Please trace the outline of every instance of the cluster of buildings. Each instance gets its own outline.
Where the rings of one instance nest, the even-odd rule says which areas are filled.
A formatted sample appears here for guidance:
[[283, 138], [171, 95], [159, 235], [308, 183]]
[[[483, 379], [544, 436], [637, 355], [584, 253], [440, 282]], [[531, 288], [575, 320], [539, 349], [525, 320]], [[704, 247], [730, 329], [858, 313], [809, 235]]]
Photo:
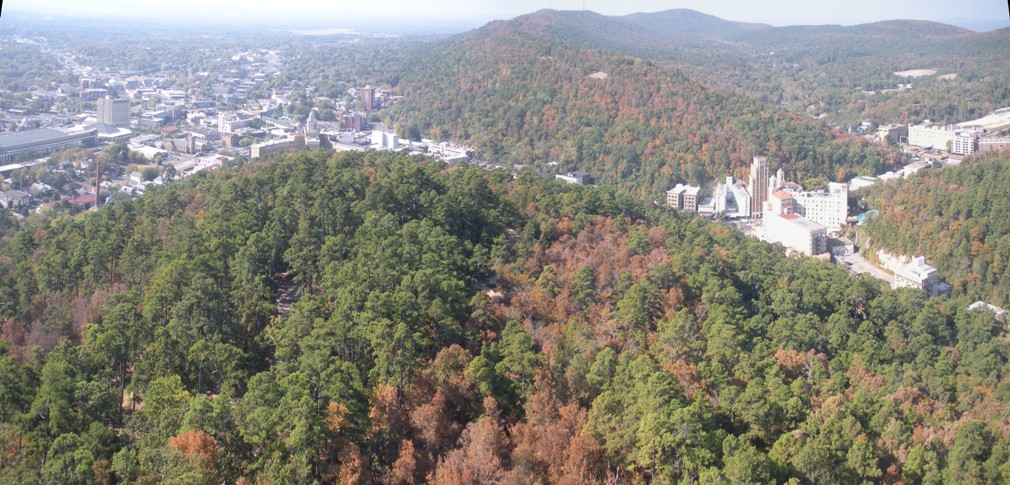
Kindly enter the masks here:
[[906, 143], [913, 146], [943, 150], [955, 155], [969, 155], [978, 152], [1010, 150], [1010, 136], [998, 134], [1010, 127], [1010, 108], [1003, 108], [977, 120], [952, 125], [940, 126], [928, 121], [915, 125], [891, 124], [878, 127], [877, 138], [890, 144]]
[[794, 182], [787, 181], [782, 170], [770, 176], [766, 157], [754, 157], [746, 185], [732, 177], [727, 177], [724, 183], [717, 184], [712, 198], [701, 198], [701, 187], [679, 184], [667, 192], [666, 201], [668, 206], [684, 211], [704, 214], [719, 214], [728, 219], [743, 219], [760, 217], [763, 223], [757, 234], [768, 241], [777, 242], [796, 251], [813, 256], [826, 253], [828, 235], [840, 232], [847, 222], [848, 212], [848, 184], [830, 182], [827, 190], [807, 191]]
[[[970, 155], [980, 150], [980, 140], [984, 139], [988, 141], [988, 137], [984, 137], [981, 127], [962, 127], [954, 125], [944, 126], [936, 126], [929, 122], [918, 125], [909, 125], [907, 137], [909, 145], [934, 148], [946, 150], [953, 154], [964, 155]], [[988, 150], [991, 145], [988, 143], [984, 143]]]
[[[702, 198], [702, 187], [678, 184], [666, 193], [666, 205], [678, 210], [689, 212], [722, 214], [726, 218], [760, 218], [760, 222], [754, 227], [754, 235], [766, 241], [779, 243], [793, 251], [810, 256], [827, 258], [855, 252], [852, 244], [839, 234], [848, 222], [848, 199], [850, 184], [830, 182], [826, 190], [806, 191], [802, 186], [786, 179], [782, 169], [770, 176], [766, 157], [754, 157], [749, 171], [747, 186], [730, 176], [716, 186], [713, 198]], [[891, 255], [885, 251], [878, 251], [878, 258], [883, 268], [893, 274], [892, 288], [914, 288], [930, 296], [948, 295], [952, 288], [940, 280], [938, 271], [927, 263], [922, 256], [911, 258]], [[863, 177], [867, 180], [853, 180], [871, 185], [877, 179]], [[863, 185], [853, 184], [858, 188]]]

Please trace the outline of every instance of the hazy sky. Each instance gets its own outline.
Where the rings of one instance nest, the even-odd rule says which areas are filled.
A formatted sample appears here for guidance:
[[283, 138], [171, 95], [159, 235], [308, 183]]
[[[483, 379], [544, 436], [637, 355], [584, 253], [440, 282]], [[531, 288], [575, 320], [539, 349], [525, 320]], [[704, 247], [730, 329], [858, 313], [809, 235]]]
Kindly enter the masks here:
[[899, 18], [932, 20], [975, 19], [1009, 21], [1008, 6], [1006, 0], [850, 0], [846, 1], [782, 0], [367, 0], [4, 0], [2, 10], [76, 14], [95, 13], [104, 15], [117, 14], [165, 19], [184, 18], [260, 21], [264, 20], [303, 21], [314, 25], [329, 24], [335, 28], [351, 18], [387, 18], [391, 20], [416, 19], [449, 21], [462, 20], [484, 22], [496, 19], [507, 19], [544, 8], [569, 10], [586, 8], [606, 15], [620, 15], [638, 12], [652, 12], [675, 8], [689, 8], [730, 20], [757, 22], [775, 25], [818, 24], [841, 24], [846, 25]]

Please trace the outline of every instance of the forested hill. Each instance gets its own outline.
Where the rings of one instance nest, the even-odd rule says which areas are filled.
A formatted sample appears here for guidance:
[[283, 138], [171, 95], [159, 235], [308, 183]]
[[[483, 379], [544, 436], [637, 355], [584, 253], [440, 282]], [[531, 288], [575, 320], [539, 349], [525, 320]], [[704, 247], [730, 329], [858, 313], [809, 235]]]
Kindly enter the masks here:
[[739, 35], [771, 28], [771, 26], [764, 24], [728, 21], [711, 15], [688, 9], [672, 9], [670, 10], [651, 13], [638, 13], [625, 16], [620, 18], [656, 34], [675, 35], [693, 35], [718, 38], [729, 38]]
[[[776, 27], [727, 21], [691, 10], [682, 9], [612, 18], [586, 11], [542, 11], [509, 21], [521, 29], [534, 29], [571, 46], [645, 59], [680, 69], [693, 79], [721, 89], [734, 91], [805, 116], [820, 116], [844, 128], [868, 119], [876, 123], [909, 123], [929, 119], [942, 124], [972, 120], [1010, 103], [1010, 29], [978, 33], [957, 27], [928, 21], [897, 20], [850, 26], [829, 25]], [[911, 78], [894, 74], [903, 70], [936, 70], [935, 74]]]
[[874, 187], [868, 199], [871, 206], [880, 210], [880, 215], [863, 229], [866, 244], [874, 248], [883, 248], [903, 255], [925, 255], [928, 261], [940, 271], [942, 278], [969, 295], [1005, 307], [1010, 306], [1010, 155], [1002, 152], [977, 155], [965, 160], [959, 167], [921, 173], [910, 179]]
[[[1010, 478], [1010, 383], [1007, 327], [988, 313], [965, 311], [969, 299], [929, 300], [914, 290], [891, 291], [818, 260], [783, 256], [782, 250], [699, 218], [688, 219], [601, 188], [578, 187], [543, 178], [444, 166], [438, 162], [396, 154], [300, 151], [263, 164], [205, 173], [83, 216], [35, 215], [0, 250], [3, 330], [0, 345], [0, 483], [358, 484], [673, 483], [1006, 483]], [[276, 300], [282, 292], [295, 300], [283, 315]], [[480, 288], [489, 274], [497, 274], [497, 287]]]
[[875, 173], [898, 158], [897, 152], [867, 145], [864, 141], [829, 132], [823, 125], [759, 103], [744, 96], [722, 92], [689, 79], [683, 74], [643, 61], [575, 47], [551, 33], [557, 14], [541, 12], [506, 22], [496, 22], [433, 46], [404, 66], [394, 88], [405, 96], [386, 116], [406, 135], [450, 139], [475, 145], [480, 156], [493, 160], [538, 165], [557, 161], [562, 169], [585, 169], [603, 183], [632, 188], [643, 194], [657, 195], [679, 180], [699, 181], [731, 174], [742, 176], [753, 155], [766, 155], [799, 178], [823, 177], [837, 181], [858, 173]]

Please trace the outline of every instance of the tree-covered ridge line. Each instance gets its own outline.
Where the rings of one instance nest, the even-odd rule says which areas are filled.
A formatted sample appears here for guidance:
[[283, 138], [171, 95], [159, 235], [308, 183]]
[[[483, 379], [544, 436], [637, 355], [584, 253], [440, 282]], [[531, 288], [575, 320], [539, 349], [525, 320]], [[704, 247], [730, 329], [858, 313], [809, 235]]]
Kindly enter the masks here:
[[865, 238], [872, 247], [907, 255], [925, 255], [928, 261], [939, 270], [943, 278], [963, 293], [1005, 307], [1010, 305], [1010, 186], [1010, 154], [996, 152], [976, 155], [965, 160], [959, 166], [941, 171], [924, 171], [907, 180], [875, 186], [867, 198], [870, 207], [880, 210], [879, 217], [871, 220], [863, 229]]
[[[931, 300], [912, 290], [892, 291], [819, 261], [783, 256], [779, 248], [748, 238], [726, 227], [661, 211], [605, 188], [574, 187], [546, 179], [466, 168], [449, 170], [437, 162], [394, 154], [329, 154], [319, 151], [293, 153], [262, 165], [200, 175], [91, 214], [31, 222], [2, 249], [3, 351], [0, 357], [0, 482], [83, 483], [669, 483], [691, 479], [700, 483], [1003, 482], [1009, 475], [1007, 328], [984, 312], [966, 312], [967, 299]], [[294, 280], [302, 290], [288, 318], [278, 318], [275, 294]], [[478, 286], [493, 271], [499, 282], [491, 293]]]
[[803, 178], [822, 177], [837, 181], [856, 174], [876, 173], [899, 160], [900, 154], [892, 149], [869, 145], [865, 140], [829, 131], [824, 124], [797, 117], [781, 109], [768, 107], [741, 95], [729, 94], [705, 86], [679, 73], [644, 61], [568, 46], [518, 21], [495, 23], [427, 47], [415, 60], [406, 62], [395, 78], [395, 88], [405, 96], [385, 117], [405, 136], [457, 140], [473, 145], [485, 159], [539, 165], [557, 161], [562, 168], [587, 170], [601, 182], [655, 195], [668, 189], [675, 181], [689, 180], [695, 183], [732, 174], [742, 177], [752, 156], [763, 153]]
[[[942, 125], [973, 120], [1010, 104], [1007, 73], [1010, 69], [1010, 28], [983, 33], [926, 21], [897, 20], [850, 26], [827, 25], [774, 27], [731, 22], [686, 9], [613, 18], [586, 11], [540, 11], [511, 21], [562, 44], [640, 58], [682, 70], [690, 78], [724, 90], [740, 93], [770, 105], [782, 106], [797, 114], [823, 117], [827, 122], [844, 128], [868, 120], [874, 123], [917, 123], [927, 118]], [[936, 69], [936, 75], [908, 79], [895, 73], [911, 69]]]

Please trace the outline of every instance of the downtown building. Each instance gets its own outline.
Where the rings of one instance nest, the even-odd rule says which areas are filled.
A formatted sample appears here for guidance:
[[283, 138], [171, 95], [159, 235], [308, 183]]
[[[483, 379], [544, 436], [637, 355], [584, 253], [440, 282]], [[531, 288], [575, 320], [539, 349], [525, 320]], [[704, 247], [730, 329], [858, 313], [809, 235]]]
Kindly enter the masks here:
[[97, 100], [97, 116], [98, 122], [117, 127], [129, 127], [130, 123], [130, 102], [126, 99], [115, 99], [108, 96]]
[[780, 189], [771, 194], [768, 202], [764, 205], [765, 209], [763, 217], [763, 239], [769, 242], [777, 242], [795, 251], [811, 256], [822, 254], [827, 251], [827, 227], [796, 213], [797, 205], [791, 193]]
[[980, 131], [977, 127], [965, 128], [960, 128], [953, 126], [939, 127], [928, 122], [920, 125], [908, 125], [908, 144], [920, 147], [930, 147], [935, 149], [948, 150], [954, 154], [969, 155], [977, 151]]
[[827, 228], [829, 232], [838, 232], [845, 225], [848, 214], [848, 185], [843, 183], [830, 182], [827, 190], [817, 191], [793, 191], [789, 193], [795, 202], [795, 213], [796, 213]]
[[748, 184], [748, 189], [751, 199], [750, 207], [755, 211], [760, 212], [762, 205], [768, 200], [769, 194], [769, 179], [767, 161], [767, 157], [754, 157], [750, 170]]

